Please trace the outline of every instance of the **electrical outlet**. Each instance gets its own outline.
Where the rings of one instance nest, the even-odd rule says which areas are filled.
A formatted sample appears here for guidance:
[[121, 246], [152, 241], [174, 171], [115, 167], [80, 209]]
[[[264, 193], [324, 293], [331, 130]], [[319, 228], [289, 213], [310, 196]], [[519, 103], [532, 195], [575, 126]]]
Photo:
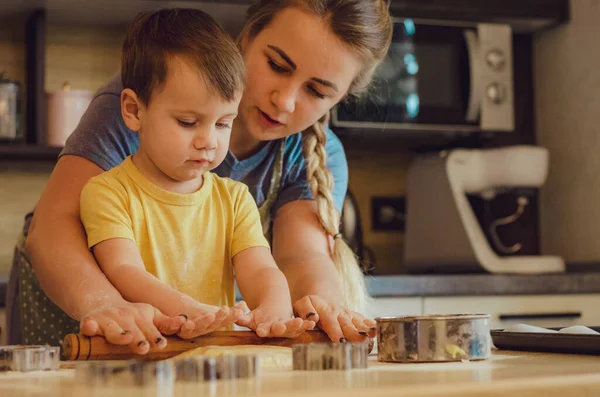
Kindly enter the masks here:
[[372, 227], [374, 231], [399, 231], [403, 232], [405, 229], [405, 218], [406, 204], [405, 197], [399, 196], [389, 196], [387, 197], [372, 197], [371, 201], [372, 217]]

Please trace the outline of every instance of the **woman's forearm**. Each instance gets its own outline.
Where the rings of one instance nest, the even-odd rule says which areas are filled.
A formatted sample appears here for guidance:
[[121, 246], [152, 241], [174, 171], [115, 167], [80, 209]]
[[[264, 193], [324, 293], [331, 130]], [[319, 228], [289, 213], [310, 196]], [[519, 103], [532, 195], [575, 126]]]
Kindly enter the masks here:
[[329, 256], [316, 254], [314, 255], [292, 256], [279, 260], [278, 264], [282, 270], [288, 282], [293, 302], [307, 295], [317, 295], [335, 301], [342, 301], [341, 280], [333, 262]]
[[26, 253], [45, 292], [52, 301], [73, 318], [80, 320], [90, 312], [105, 307], [113, 307], [124, 302], [120, 294], [110, 283], [100, 269], [88, 248], [85, 233], [79, 217], [79, 199], [82, 188], [90, 178], [101, 173], [102, 169], [90, 161], [77, 156], [65, 155], [59, 159], [36, 207], [25, 246]]
[[91, 311], [123, 301], [122, 297], [101, 271], [91, 253], [87, 247], [85, 234], [79, 218], [75, 216], [56, 216], [51, 219], [46, 219], [36, 223], [35, 216], [26, 242], [25, 249], [37, 277], [45, 293], [53, 302], [74, 319], [79, 320]]

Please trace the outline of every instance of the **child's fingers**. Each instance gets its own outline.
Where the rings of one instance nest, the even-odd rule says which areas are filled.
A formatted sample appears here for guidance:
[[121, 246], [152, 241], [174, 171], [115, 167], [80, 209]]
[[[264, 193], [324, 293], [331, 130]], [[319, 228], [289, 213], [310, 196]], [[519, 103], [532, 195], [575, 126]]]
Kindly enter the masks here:
[[250, 312], [238, 318], [235, 322], [235, 324], [242, 327], [246, 327], [250, 329], [253, 329], [257, 327], [254, 325], [253, 316]]
[[256, 334], [260, 337], [265, 337], [269, 336], [271, 329], [271, 323], [262, 323], [258, 325], [256, 329]]
[[233, 307], [233, 309], [241, 311], [242, 314], [244, 314], [250, 311], [245, 301], [241, 301]]
[[298, 317], [295, 318], [287, 321], [284, 324], [286, 328], [285, 332], [285, 336], [289, 336], [288, 337], [297, 335], [301, 329], [302, 326], [304, 322], [305, 321]]
[[309, 296], [306, 296], [299, 300], [294, 303], [294, 309], [300, 318], [318, 323], [320, 319], [319, 315], [317, 311], [313, 305], [311, 300]]
[[223, 324], [226, 325], [234, 323], [237, 319], [244, 315], [244, 313], [241, 309], [237, 307], [234, 307], [229, 309], [229, 314], [227, 318], [223, 321]]
[[229, 319], [232, 312], [229, 307], [222, 307], [214, 314], [214, 318], [208, 322], [206, 327], [208, 332], [212, 332], [216, 330], [232, 323]]
[[303, 333], [314, 328], [316, 324], [312, 321], [303, 320], [298, 318], [286, 322], [287, 330], [283, 336], [290, 338], [294, 338], [299, 336]]
[[198, 332], [197, 326], [198, 324], [196, 320], [187, 320], [183, 325], [177, 335], [183, 339], [189, 339], [196, 336], [196, 332]]
[[154, 308], [154, 316], [153, 323], [162, 335], [171, 335], [176, 334], [187, 320], [187, 316], [181, 315], [173, 317], [168, 317], [158, 310], [159, 309]]
[[228, 307], [222, 307], [214, 314], [214, 318], [213, 323], [215, 328], [220, 328], [221, 324], [225, 323], [228, 319], [231, 311]]
[[287, 328], [285, 323], [280, 321], [276, 321], [271, 324], [270, 330], [271, 330], [270, 334], [273, 336], [278, 337], [284, 336], [286, 333]]

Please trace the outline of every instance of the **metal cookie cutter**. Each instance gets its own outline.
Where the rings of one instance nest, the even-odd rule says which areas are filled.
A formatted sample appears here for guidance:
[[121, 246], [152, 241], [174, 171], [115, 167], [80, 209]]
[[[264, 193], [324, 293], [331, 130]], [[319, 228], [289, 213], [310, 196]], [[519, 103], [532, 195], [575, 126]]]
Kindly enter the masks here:
[[75, 370], [75, 377], [77, 383], [102, 387], [105, 386], [140, 386], [169, 387], [174, 384], [175, 376], [175, 367], [173, 363], [168, 361], [158, 361], [154, 362], [146, 361], [131, 360], [122, 362], [100, 361], [90, 361], [77, 363]]
[[258, 356], [249, 354], [247, 355], [224, 355], [216, 357], [217, 379], [234, 379], [253, 378], [257, 376], [259, 371]]
[[28, 346], [22, 345], [13, 345], [11, 346], [4, 346], [0, 347], [0, 371], [18, 371], [23, 372], [56, 370], [60, 370], [60, 347], [44, 345], [32, 345]]
[[432, 315], [387, 317], [376, 318], [377, 324], [378, 346], [378, 360], [385, 362], [440, 362], [482, 360], [490, 358], [491, 354], [491, 342], [489, 322], [490, 315], [486, 314], [430, 314]]
[[90, 361], [77, 363], [75, 370], [76, 381], [81, 384], [99, 386], [123, 386], [168, 387], [172, 386], [177, 382], [197, 382], [214, 381], [220, 379], [248, 378], [257, 376], [258, 360], [256, 355], [239, 356], [229, 355], [213, 357], [199, 355], [170, 361], [150, 361], [136, 360], [112, 362], [108, 361]]
[[199, 382], [217, 380], [217, 366], [215, 357], [199, 356], [195, 356], [193, 357], [189, 357], [178, 359], [175, 362], [176, 382]]
[[368, 343], [341, 343], [337, 344], [331, 343], [312, 343], [308, 344], [298, 344], [293, 346], [293, 370], [300, 370], [316, 371], [320, 370], [340, 370], [363, 369], [368, 367]]

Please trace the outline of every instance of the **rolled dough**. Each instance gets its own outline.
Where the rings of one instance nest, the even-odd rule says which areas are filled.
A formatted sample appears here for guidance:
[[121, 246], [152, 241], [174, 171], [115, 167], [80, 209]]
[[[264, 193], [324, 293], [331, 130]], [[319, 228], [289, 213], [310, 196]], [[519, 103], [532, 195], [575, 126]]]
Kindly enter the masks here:
[[171, 359], [175, 359], [199, 355], [210, 356], [218, 356], [230, 354], [235, 355], [254, 354], [258, 356], [259, 365], [261, 369], [269, 368], [270, 369], [292, 369], [293, 360], [291, 347], [286, 347], [266, 345], [239, 345], [235, 346], [205, 346], [196, 348], [180, 354]]

